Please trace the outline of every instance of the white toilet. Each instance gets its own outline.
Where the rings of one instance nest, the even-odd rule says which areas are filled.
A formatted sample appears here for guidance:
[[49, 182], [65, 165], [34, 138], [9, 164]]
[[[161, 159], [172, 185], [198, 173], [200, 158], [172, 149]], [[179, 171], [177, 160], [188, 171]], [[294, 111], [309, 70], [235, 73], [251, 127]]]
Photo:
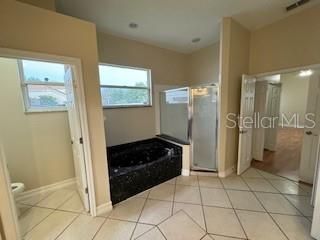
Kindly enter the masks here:
[[[13, 183], [12, 182], [11, 187], [13, 194], [15, 200], [19, 197], [22, 192], [24, 192], [25, 188], [25, 185], [22, 183]], [[17, 203], [16, 202], [17, 215], [20, 216], [20, 211]]]

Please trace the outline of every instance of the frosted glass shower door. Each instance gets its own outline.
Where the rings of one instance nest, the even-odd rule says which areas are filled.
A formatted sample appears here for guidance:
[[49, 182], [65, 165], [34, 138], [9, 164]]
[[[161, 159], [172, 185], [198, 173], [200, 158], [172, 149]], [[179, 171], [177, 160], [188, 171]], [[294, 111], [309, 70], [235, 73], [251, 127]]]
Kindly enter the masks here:
[[207, 86], [209, 87], [192, 88], [191, 93], [192, 91], [192, 142], [193, 164], [193, 169], [206, 170], [216, 170], [217, 166], [216, 162], [217, 140], [217, 126], [218, 122], [217, 113], [218, 101], [217, 103], [218, 95], [218, 88], [215, 86]]
[[178, 89], [168, 90], [160, 93], [160, 131], [161, 135], [169, 137], [187, 143], [189, 142], [189, 88], [180, 88]]

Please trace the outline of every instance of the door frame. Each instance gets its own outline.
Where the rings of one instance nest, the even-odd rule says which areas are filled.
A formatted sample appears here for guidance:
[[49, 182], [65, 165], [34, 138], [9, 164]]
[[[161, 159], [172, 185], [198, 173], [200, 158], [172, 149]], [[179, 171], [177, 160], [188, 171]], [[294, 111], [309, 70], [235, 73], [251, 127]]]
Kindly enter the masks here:
[[[199, 171], [204, 170], [202, 171], [214, 172], [218, 172], [219, 166], [218, 146], [219, 142], [219, 133], [220, 125], [219, 127], [220, 121], [219, 122], [220, 110], [220, 84], [218, 83], [209, 83], [207, 84], [193, 85], [189, 87], [189, 119], [188, 136], [191, 148], [191, 157], [190, 166], [191, 170]], [[197, 167], [194, 164], [194, 156], [192, 132], [193, 126], [194, 103], [194, 98], [192, 95], [192, 89], [197, 88], [205, 88], [207, 87], [212, 87], [217, 89], [217, 102], [216, 117], [217, 115], [216, 124], [216, 131], [215, 138], [216, 136], [215, 156], [216, 168], [212, 169]]]
[[[259, 73], [255, 74], [251, 74], [248, 76], [252, 76], [257, 78], [257, 81], [263, 81], [263, 79], [262, 78], [267, 76], [279, 74], [283, 74], [298, 71], [315, 68], [320, 69], [320, 64], [313, 64], [309, 65], [296, 67], [291, 68], [281, 69], [274, 71]], [[320, 187], [318, 184], [317, 188], [317, 196], [315, 196], [315, 205], [318, 206], [314, 208], [314, 215], [312, 223], [312, 229], [310, 234], [314, 235], [319, 234], [318, 230], [315, 230], [314, 225], [319, 224], [320, 218], [320, 216], [319, 218], [320, 212], [317, 216], [315, 213], [316, 209], [318, 212], [320, 209]], [[320, 159], [319, 156], [317, 160], [318, 168], [319, 168], [320, 163]], [[318, 179], [318, 183], [320, 182], [320, 176]], [[319, 169], [318, 169], [318, 173], [319, 173]]]
[[[86, 103], [85, 98], [82, 67], [81, 60], [78, 58], [48, 54], [27, 51], [14, 49], [4, 48], [0, 48], [0, 57], [8, 58], [21, 59], [21, 58], [33, 60], [47, 61], [59, 63], [73, 66], [74, 71], [74, 80], [76, 87], [74, 89], [76, 101], [79, 111], [79, 119], [81, 126], [81, 131], [83, 139], [83, 143], [84, 157], [86, 169], [86, 176], [88, 187], [88, 192], [90, 211], [91, 216], [97, 216], [97, 208], [96, 204], [94, 183], [93, 170], [91, 155], [90, 139], [89, 134], [87, 114]], [[11, 193], [11, 186], [7, 185], [8, 189], [9, 189]]]

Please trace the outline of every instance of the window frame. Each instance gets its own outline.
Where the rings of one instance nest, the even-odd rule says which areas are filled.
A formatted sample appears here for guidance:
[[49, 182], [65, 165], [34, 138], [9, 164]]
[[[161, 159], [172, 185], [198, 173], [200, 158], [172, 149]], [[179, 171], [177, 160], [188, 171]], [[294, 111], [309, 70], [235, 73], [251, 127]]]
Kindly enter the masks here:
[[[23, 65], [22, 61], [24, 60], [37, 61], [39, 60], [29, 59], [17, 59], [19, 76], [21, 84], [21, 88], [23, 97], [24, 107], [24, 112], [27, 113], [31, 113], [52, 112], [63, 112], [68, 111], [67, 106], [61, 107], [62, 106], [52, 107], [32, 107], [30, 102], [30, 98], [28, 88], [29, 85], [51, 86], [61, 86], [65, 87], [65, 83], [64, 82], [58, 83], [60, 82], [51, 82], [31, 81], [26, 81], [25, 78]], [[39, 62], [55, 63], [57, 62], [41, 61]]]
[[142, 70], [147, 72], [147, 76], [148, 76], [147, 82], [148, 86], [147, 87], [143, 87], [127, 86], [115, 85], [101, 84], [100, 77], [100, 71], [99, 73], [100, 91], [100, 93], [102, 88], [106, 88], [135, 89], [139, 89], [148, 90], [148, 92], [149, 100], [147, 104], [122, 104], [109, 106], [103, 105], [103, 102], [101, 98], [101, 102], [103, 109], [111, 109], [132, 108], [137, 108], [152, 107], [153, 105], [153, 100], [152, 95], [153, 91], [152, 84], [152, 80], [151, 69], [143, 68], [139, 67], [135, 67], [123, 65], [112, 64], [106, 63], [102, 63], [100, 62], [98, 66], [109, 66], [114, 67], [127, 69]]

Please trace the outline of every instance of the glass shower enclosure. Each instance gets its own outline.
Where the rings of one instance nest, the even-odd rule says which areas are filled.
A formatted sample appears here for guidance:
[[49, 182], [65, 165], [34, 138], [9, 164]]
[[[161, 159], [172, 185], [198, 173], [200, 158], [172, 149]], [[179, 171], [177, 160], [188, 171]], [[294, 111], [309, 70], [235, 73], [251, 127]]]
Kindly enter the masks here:
[[213, 171], [217, 170], [217, 142], [218, 120], [218, 95], [219, 89], [217, 84], [195, 87], [188, 87], [168, 90], [160, 93], [160, 135], [183, 144], [191, 144], [192, 160], [192, 170], [200, 170]]

